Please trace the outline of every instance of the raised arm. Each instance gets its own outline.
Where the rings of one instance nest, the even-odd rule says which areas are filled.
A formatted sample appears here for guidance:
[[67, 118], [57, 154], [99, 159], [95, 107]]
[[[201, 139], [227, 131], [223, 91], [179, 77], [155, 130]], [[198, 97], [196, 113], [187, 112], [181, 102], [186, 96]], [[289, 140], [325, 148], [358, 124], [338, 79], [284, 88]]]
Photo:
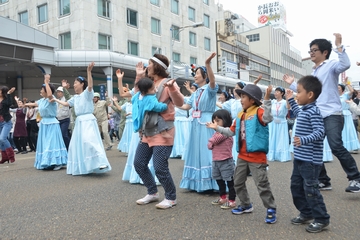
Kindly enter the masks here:
[[66, 81], [68, 80], [63, 79], [62, 82], [63, 91], [65, 99], [68, 100], [73, 96], [69, 93], [69, 91], [68, 90], [70, 86], [70, 84]]
[[123, 81], [122, 83], [123, 79], [124, 73], [123, 71], [122, 73], [120, 69], [118, 69], [117, 68], [116, 73], [118, 80], [118, 88], [120, 97], [131, 97], [131, 96], [130, 92], [124, 92], [123, 87]]
[[209, 80], [209, 84], [210, 88], [214, 89], [216, 85], [215, 84], [215, 76], [211, 67], [211, 61], [216, 55], [216, 54], [214, 51], [207, 59], [205, 62], [206, 70], [207, 68], [207, 73]]
[[46, 97], [51, 100], [52, 98], [52, 93], [51, 89], [49, 85], [50, 81], [50, 76], [49, 74], [45, 74], [44, 77], [44, 81], [46, 92]]
[[93, 89], [93, 84], [92, 73], [91, 73], [93, 68], [95, 64], [96, 63], [92, 62], [88, 65], [87, 70], [87, 74], [88, 86], [88, 90], [90, 93]]

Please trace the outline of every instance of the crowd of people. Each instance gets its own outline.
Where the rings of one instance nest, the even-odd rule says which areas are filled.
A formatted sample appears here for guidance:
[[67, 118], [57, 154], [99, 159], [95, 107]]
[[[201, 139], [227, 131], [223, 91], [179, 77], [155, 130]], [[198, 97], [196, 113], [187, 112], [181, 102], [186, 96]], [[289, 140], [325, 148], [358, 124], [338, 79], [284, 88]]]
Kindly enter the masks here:
[[[118, 141], [117, 150], [128, 154], [122, 180], [132, 183], [141, 183], [147, 188], [146, 196], [135, 201], [139, 206], [159, 201], [158, 184], [164, 188], [164, 199], [156, 204], [156, 208], [167, 209], [177, 205], [176, 187], [169, 169], [169, 157], [181, 157], [185, 162], [179, 187], [197, 192], [218, 191], [220, 196], [210, 204], [231, 210], [232, 214], [239, 215], [252, 212], [253, 208], [246, 186], [247, 176], [252, 176], [266, 211], [265, 223], [272, 224], [277, 221], [277, 208], [267, 175], [268, 167], [267, 161], [290, 161], [293, 151], [293, 171], [291, 177], [291, 195], [299, 215], [291, 220], [292, 224], [298, 225], [312, 222], [305, 228], [309, 232], [320, 232], [330, 224], [330, 218], [320, 190], [331, 190], [331, 182], [323, 162], [332, 161], [332, 154], [338, 158], [349, 180], [346, 192], [360, 192], [360, 174], [351, 152], [360, 148], [357, 132], [357, 117], [360, 113], [359, 100], [349, 82], [338, 84], [338, 76], [351, 66], [342, 41], [341, 34], [335, 33], [335, 50], [329, 40], [317, 39], [311, 41], [309, 54], [315, 65], [312, 75], [302, 77], [296, 82], [293, 76], [285, 74], [283, 80], [289, 84], [289, 89], [275, 86], [274, 99], [270, 99], [273, 87], [269, 85], [264, 94], [257, 85], [261, 75], [253, 84], [237, 83], [233, 91], [221, 91], [218, 103], [217, 96], [220, 90], [210, 64], [217, 54], [213, 52], [206, 60], [204, 66], [197, 67], [194, 72], [194, 83], [185, 82], [184, 86], [190, 95], [184, 96], [175, 80], [168, 78], [169, 61], [165, 55], [157, 54], [150, 58], [147, 67], [141, 62], [136, 65], [136, 76], [133, 89], [123, 86], [124, 74], [119, 68], [116, 72], [118, 83], [119, 97], [100, 99], [100, 93], [94, 93], [91, 73], [95, 63], [89, 63], [87, 70], [87, 78], [79, 76], [73, 81], [74, 95], [69, 95], [69, 85], [65, 79], [57, 90], [50, 82], [50, 75], [45, 75], [40, 91], [42, 98], [36, 101], [28, 102], [14, 97], [16, 107], [12, 102], [14, 88], [0, 87], [0, 144], [2, 152], [1, 164], [15, 162], [14, 150], [25, 155], [29, 151], [36, 151], [34, 168], [44, 170], [58, 170], [65, 167], [67, 174], [74, 175], [109, 172], [111, 168], [105, 152], [112, 149], [114, 138]], [[338, 55], [338, 59], [329, 60], [332, 50]], [[241, 203], [236, 205], [236, 196]]]

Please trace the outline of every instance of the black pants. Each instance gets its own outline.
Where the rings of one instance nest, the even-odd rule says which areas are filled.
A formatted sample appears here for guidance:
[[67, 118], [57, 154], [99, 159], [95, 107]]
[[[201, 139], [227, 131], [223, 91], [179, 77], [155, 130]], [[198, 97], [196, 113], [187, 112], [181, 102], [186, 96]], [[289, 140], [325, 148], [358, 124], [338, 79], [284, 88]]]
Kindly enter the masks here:
[[32, 151], [36, 151], [37, 137], [39, 129], [37, 124], [36, 119], [32, 120], [27, 120], [26, 125], [28, 135], [27, 140], [29, 146]]
[[23, 136], [25, 137], [13, 137], [13, 139], [17, 149], [20, 151], [18, 152], [24, 152], [28, 150], [26, 149], [27, 143], [27, 137]]

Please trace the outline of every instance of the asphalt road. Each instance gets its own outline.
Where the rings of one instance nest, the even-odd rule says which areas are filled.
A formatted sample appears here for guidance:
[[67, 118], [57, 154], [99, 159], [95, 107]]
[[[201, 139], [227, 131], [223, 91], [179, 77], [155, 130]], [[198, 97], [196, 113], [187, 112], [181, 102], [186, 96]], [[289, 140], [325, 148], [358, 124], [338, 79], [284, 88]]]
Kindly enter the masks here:
[[[66, 170], [54, 171], [43, 171], [34, 169], [34, 153], [17, 154], [15, 164], [0, 164], [0, 239], [278, 239], [359, 239], [360, 193], [345, 193], [348, 183], [346, 176], [337, 159], [325, 165], [332, 180], [333, 191], [322, 192], [331, 218], [331, 223], [327, 230], [317, 234], [307, 233], [304, 225], [296, 226], [291, 224], [289, 220], [299, 214], [292, 203], [289, 185], [292, 163], [269, 162], [269, 178], [277, 204], [278, 222], [270, 225], [264, 222], [266, 210], [263, 206], [251, 177], [248, 178], [247, 186], [255, 209], [251, 214], [232, 215], [230, 210], [223, 210], [219, 207], [211, 205], [211, 201], [217, 198], [217, 194], [212, 192], [198, 193], [177, 188], [178, 205], [171, 209], [161, 210], [155, 208], [155, 202], [141, 207], [134, 202], [146, 194], [145, 186], [137, 184], [130, 184], [121, 180], [126, 160], [125, 154], [114, 149], [107, 152], [113, 170], [101, 175], [70, 176], [66, 174]], [[177, 187], [179, 186], [184, 162], [179, 159], [170, 159], [170, 169]], [[353, 154], [360, 168], [360, 154]], [[162, 201], [163, 189], [159, 186], [159, 191]]]

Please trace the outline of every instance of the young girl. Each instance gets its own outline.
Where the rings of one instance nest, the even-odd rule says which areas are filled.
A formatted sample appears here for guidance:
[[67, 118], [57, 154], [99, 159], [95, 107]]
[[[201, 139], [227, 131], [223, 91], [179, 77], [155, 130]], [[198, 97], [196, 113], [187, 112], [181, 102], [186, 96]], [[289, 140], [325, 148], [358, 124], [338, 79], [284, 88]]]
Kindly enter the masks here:
[[[236, 201], [235, 203], [236, 193], [234, 187], [233, 174], [234, 176], [234, 161], [232, 155], [233, 137], [228, 137], [223, 135], [218, 132], [215, 132], [208, 142], [208, 147], [212, 152], [212, 177], [217, 183], [219, 187], [219, 193], [220, 197], [212, 202], [213, 205], [221, 205], [221, 209], [227, 209], [236, 207]], [[221, 109], [215, 112], [212, 116], [212, 122], [217, 123], [218, 126], [225, 127], [231, 127], [232, 121], [230, 114], [227, 110]], [[226, 193], [226, 184], [229, 190], [229, 198], [227, 198]]]
[[62, 105], [74, 107], [76, 116], [75, 126], [69, 146], [68, 154], [69, 158], [67, 166], [67, 174], [78, 175], [94, 173], [103, 173], [111, 170], [111, 167], [108, 161], [99, 131], [96, 119], [93, 114], [94, 108], [93, 100], [94, 96], [92, 75], [91, 73], [92, 69], [95, 64], [93, 62], [88, 65], [87, 72], [87, 76], [88, 80], [80, 76], [75, 79], [74, 84], [74, 90], [76, 94], [66, 102], [55, 99], [54, 100]]
[[54, 93], [56, 88], [50, 83], [50, 75], [46, 74], [44, 77], [44, 83], [41, 88], [40, 95], [44, 97], [34, 103], [26, 103], [25, 106], [30, 107], [28, 106], [38, 107], [41, 118], [39, 129], [37, 145], [34, 168], [41, 170], [60, 170], [61, 167], [67, 164], [68, 155], [62, 136], [60, 127], [59, 122], [56, 118], [57, 110], [57, 104], [54, 102], [50, 102], [51, 99], [55, 99]]
[[[137, 86], [139, 90], [131, 99], [133, 105], [132, 110], [132, 115], [134, 130], [136, 133], [142, 129], [145, 113], [150, 111], [157, 112], [162, 112], [167, 109], [167, 105], [158, 101], [155, 94], [156, 92], [155, 86], [153, 81], [149, 78], [144, 77], [138, 81]], [[157, 120], [157, 124], [159, 131], [162, 136], [166, 138], [171, 137], [167, 132], [167, 125], [163, 119], [159, 114]]]

